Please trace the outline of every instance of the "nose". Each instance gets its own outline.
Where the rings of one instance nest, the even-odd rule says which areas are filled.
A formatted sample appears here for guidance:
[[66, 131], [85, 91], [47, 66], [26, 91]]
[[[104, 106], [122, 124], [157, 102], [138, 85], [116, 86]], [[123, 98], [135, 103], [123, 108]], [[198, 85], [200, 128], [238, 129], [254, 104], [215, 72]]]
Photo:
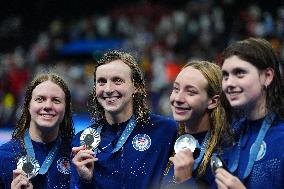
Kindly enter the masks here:
[[235, 81], [234, 77], [230, 76], [229, 76], [225, 79], [223, 79], [222, 86], [223, 84], [223, 88], [235, 87]]
[[113, 89], [113, 84], [111, 82], [107, 82], [104, 90], [106, 93], [110, 93], [113, 92], [114, 88]]
[[52, 101], [50, 100], [46, 100], [44, 104], [44, 110], [48, 110], [52, 109]]
[[183, 92], [180, 91], [174, 94], [174, 100], [175, 102], [180, 104], [185, 102], [185, 97]]

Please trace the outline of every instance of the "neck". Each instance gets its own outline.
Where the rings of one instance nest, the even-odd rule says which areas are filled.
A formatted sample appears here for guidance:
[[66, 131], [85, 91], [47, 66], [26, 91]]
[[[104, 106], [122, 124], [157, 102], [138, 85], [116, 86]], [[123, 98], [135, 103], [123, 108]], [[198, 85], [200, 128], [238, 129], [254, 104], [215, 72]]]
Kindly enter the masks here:
[[209, 114], [207, 113], [205, 113], [199, 120], [193, 121], [187, 124], [186, 123], [185, 131], [186, 133], [193, 134], [204, 132], [210, 130], [210, 121]]
[[59, 129], [59, 127], [56, 127], [51, 129], [47, 129], [43, 130], [35, 127], [34, 126], [30, 126], [29, 131], [30, 136], [32, 140], [38, 142], [42, 142], [47, 143], [55, 141], [58, 135]]
[[247, 118], [250, 120], [256, 120], [262, 118], [266, 115], [268, 111], [266, 105], [266, 100], [264, 96], [262, 99], [258, 100], [258, 102], [253, 105], [252, 108], [248, 109], [246, 112]]
[[108, 123], [108, 124], [112, 125], [114, 124], [121, 123], [125, 122], [130, 119], [133, 114], [133, 111], [127, 111], [129, 112], [125, 112], [118, 114], [113, 114], [105, 113], [106, 120]]

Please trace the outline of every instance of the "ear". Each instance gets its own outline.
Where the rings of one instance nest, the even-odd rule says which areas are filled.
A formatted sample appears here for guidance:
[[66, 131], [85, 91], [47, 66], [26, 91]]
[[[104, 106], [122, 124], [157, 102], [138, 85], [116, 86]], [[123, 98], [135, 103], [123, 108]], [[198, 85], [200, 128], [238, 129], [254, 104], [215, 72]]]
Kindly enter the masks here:
[[266, 88], [272, 83], [275, 73], [274, 74], [274, 69], [273, 69], [269, 67], [270, 68], [266, 68], [264, 71], [264, 73], [265, 79], [264, 84]]
[[210, 110], [216, 108], [218, 105], [220, 100], [220, 96], [219, 95], [215, 95], [209, 100], [208, 105], [208, 107], [206, 107]]

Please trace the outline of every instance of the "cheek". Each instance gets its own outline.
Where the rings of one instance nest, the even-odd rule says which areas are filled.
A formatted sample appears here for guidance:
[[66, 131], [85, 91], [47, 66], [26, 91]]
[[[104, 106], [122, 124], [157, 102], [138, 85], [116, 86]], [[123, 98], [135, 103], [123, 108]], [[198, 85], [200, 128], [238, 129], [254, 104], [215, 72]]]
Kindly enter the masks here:
[[197, 108], [195, 109], [202, 109], [205, 105], [204, 106], [205, 101], [206, 100], [199, 96], [194, 96], [192, 97], [188, 97], [186, 100], [186, 101], [190, 106], [195, 107]]
[[225, 91], [226, 89], [226, 82], [222, 80], [222, 90]]
[[261, 86], [257, 85], [253, 85], [251, 86], [247, 86], [247, 94], [246, 92], [247, 96], [249, 96], [251, 98], [256, 98], [260, 96], [262, 91]]
[[169, 98], [171, 104], [172, 102], [173, 104], [173, 102], [175, 98], [175, 94], [173, 93], [172, 92]]
[[34, 104], [30, 104], [29, 107], [29, 109], [28, 109], [30, 113], [31, 114], [36, 113], [34, 112], [40, 111], [41, 107], [40, 105]]
[[56, 111], [62, 116], [63, 115], [64, 116], [65, 115], [65, 111], [66, 107], [65, 105], [60, 105], [56, 107]]
[[100, 96], [98, 95], [102, 94], [103, 89], [99, 87], [98, 86], [94, 92], [94, 96]]

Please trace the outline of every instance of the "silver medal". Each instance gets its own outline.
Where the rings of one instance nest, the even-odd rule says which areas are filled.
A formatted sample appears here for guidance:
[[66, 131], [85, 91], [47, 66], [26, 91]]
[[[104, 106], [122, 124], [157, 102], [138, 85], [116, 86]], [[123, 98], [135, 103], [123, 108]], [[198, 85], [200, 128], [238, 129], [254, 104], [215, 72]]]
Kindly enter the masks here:
[[224, 166], [222, 161], [218, 156], [214, 155], [211, 157], [210, 163], [211, 169], [214, 174], [215, 174], [216, 170], [219, 168], [223, 168], [223, 166]]
[[188, 148], [192, 151], [190, 152], [194, 152], [194, 151], [198, 145], [198, 141], [191, 135], [187, 134], [185, 134], [181, 136], [176, 140], [174, 147], [175, 154], [176, 153], [177, 153], [183, 149]]
[[38, 174], [40, 167], [39, 163], [38, 162], [35, 158], [27, 156], [24, 156], [20, 158], [17, 163], [17, 169], [21, 169], [22, 170], [27, 174], [27, 178], [30, 179], [34, 177]]
[[92, 150], [96, 149], [99, 144], [101, 140], [100, 134], [94, 129], [92, 128], [88, 128], [86, 129], [82, 132], [82, 133], [80, 137], [80, 145], [83, 146], [81, 145], [86, 145], [86, 148], [90, 150]]

